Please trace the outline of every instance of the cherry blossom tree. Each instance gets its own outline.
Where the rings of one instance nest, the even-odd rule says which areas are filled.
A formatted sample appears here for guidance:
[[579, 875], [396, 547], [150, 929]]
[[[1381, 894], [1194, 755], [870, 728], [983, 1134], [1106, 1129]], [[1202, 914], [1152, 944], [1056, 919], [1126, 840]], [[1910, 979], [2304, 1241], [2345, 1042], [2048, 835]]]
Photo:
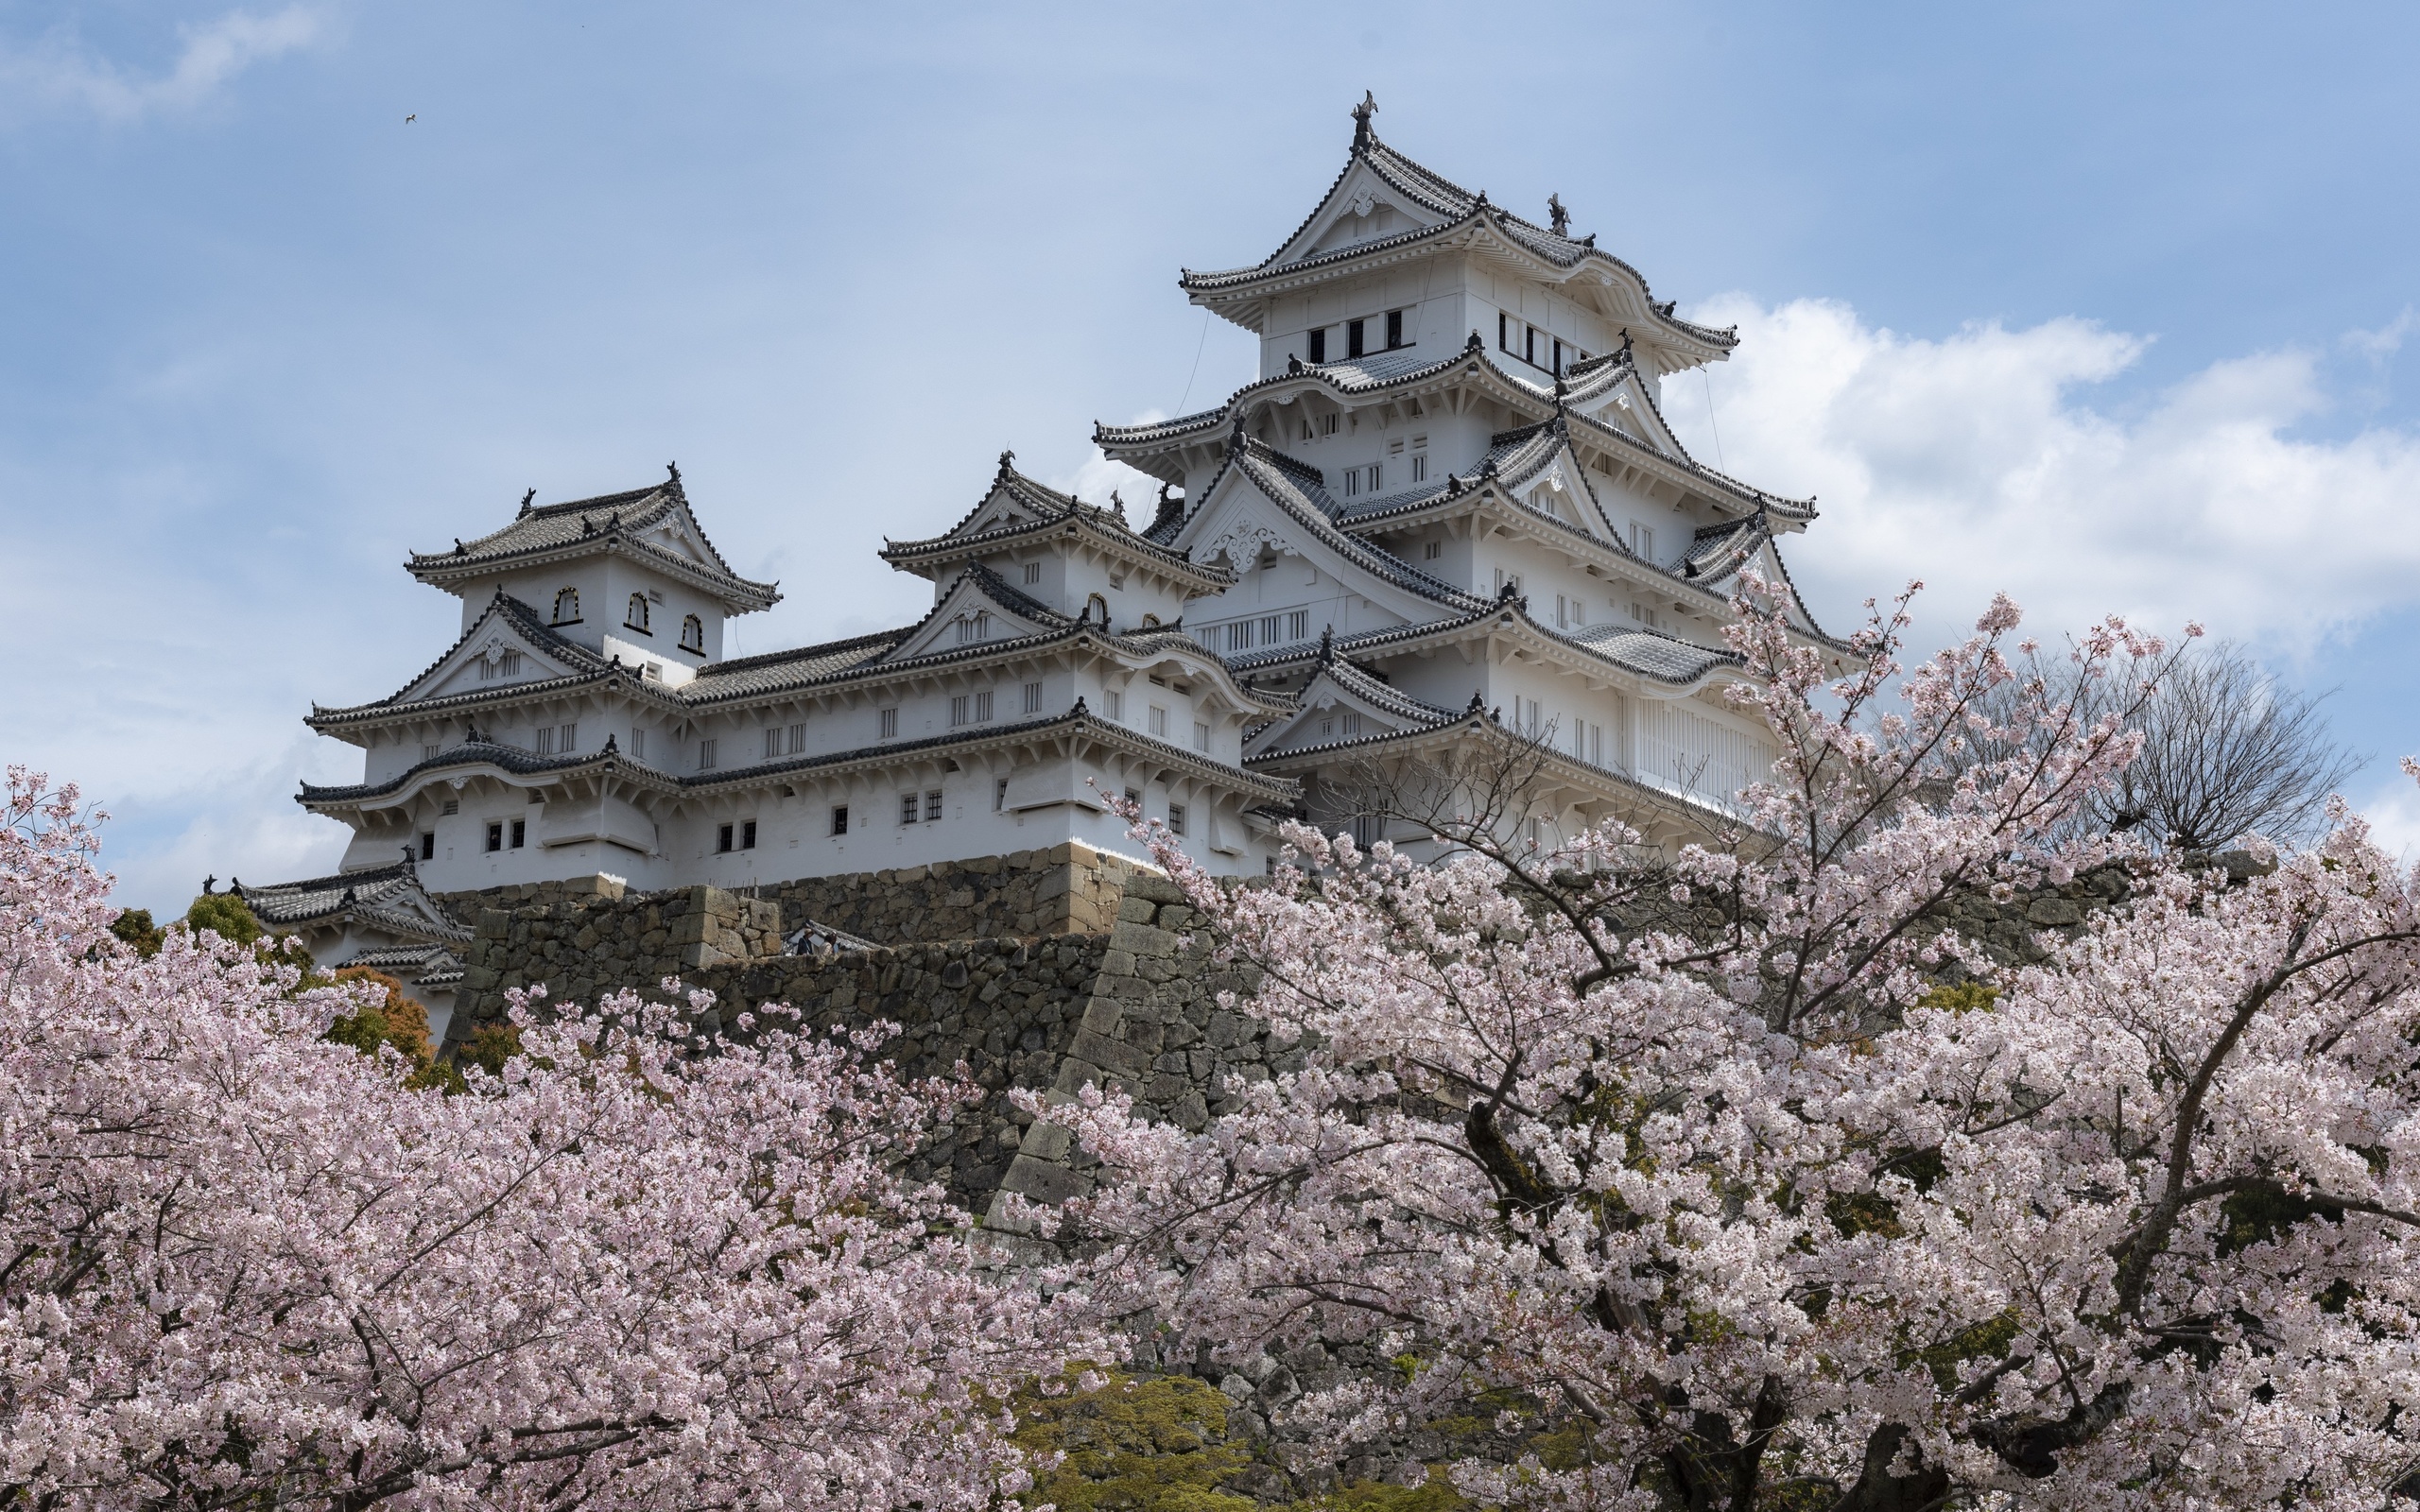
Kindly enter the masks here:
[[[1052, 1109], [1103, 1162], [1079, 1220], [1111, 1250], [1103, 1283], [1225, 1360], [1322, 1341], [1374, 1349], [1401, 1368], [1323, 1379], [1293, 1410], [1315, 1442], [1357, 1444], [1492, 1402], [1500, 1433], [1539, 1449], [1517, 1462], [1457, 1464], [1459, 1487], [1482, 1501], [1547, 1507], [1768, 1509], [2378, 1507], [2411, 1470], [2420, 1387], [2420, 876], [2399, 872], [2341, 809], [2325, 839], [2245, 884], [2069, 822], [2135, 755], [2129, 720], [2177, 654], [2113, 619], [2076, 642], [2059, 688], [2035, 674], [2004, 599], [1963, 644], [1906, 666], [1907, 597], [1875, 611], [1840, 675], [1749, 587], [1731, 635], [1781, 754], [1732, 837], [1643, 870], [1621, 825], [1537, 850], [1491, 822], [1442, 827], [1459, 854], [1435, 867], [1301, 830], [1270, 886], [1220, 887], [1151, 834], [1219, 950], [1260, 974], [1247, 1008], [1304, 1043], [1301, 1070], [1230, 1087], [1227, 1109], [1198, 1133], [1137, 1119], [1124, 1097], [1094, 1089]], [[2102, 866], [2126, 868], [2128, 899], [2020, 970], [1949, 928], [1960, 904], [2021, 897]]]
[[1028, 1480], [1002, 1405], [1023, 1383], [1063, 1381], [1074, 1361], [1108, 1357], [1073, 1295], [1046, 1297], [1049, 1275], [989, 1264], [965, 1214], [893, 1174], [901, 1149], [970, 1101], [962, 1084], [902, 1082], [868, 1057], [886, 1025], [840, 1040], [810, 1035], [778, 1012], [714, 1042], [687, 1034], [703, 995], [678, 1008], [618, 995], [589, 1011], [519, 1012], [524, 1055], [454, 1096], [406, 1087], [409, 1062], [389, 1046], [366, 1055], [322, 1037], [333, 1021], [369, 1006], [365, 988], [298, 988], [295, 973], [204, 933], [175, 930], [147, 960], [117, 939], [76, 792], [11, 769], [0, 855], [0, 1502], [31, 1507], [1013, 1507]]

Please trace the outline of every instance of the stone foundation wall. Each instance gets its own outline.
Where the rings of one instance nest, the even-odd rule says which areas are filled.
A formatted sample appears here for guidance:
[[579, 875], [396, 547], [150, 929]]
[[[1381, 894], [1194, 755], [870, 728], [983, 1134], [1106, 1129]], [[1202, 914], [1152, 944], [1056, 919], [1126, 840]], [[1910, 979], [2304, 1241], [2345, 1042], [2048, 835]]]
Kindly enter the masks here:
[[[810, 920], [879, 944], [903, 945], [934, 940], [1046, 936], [1064, 934], [1107, 934], [1116, 922], [1129, 880], [1158, 873], [1128, 859], [1072, 841], [1049, 848], [953, 863], [762, 884], [741, 894], [777, 902], [785, 929], [797, 929]], [[577, 903], [625, 897], [626, 885], [600, 873], [587, 877], [433, 895], [458, 917], [475, 922], [482, 911]]]
[[717, 1022], [769, 1003], [787, 1003], [816, 1028], [890, 1021], [902, 1029], [880, 1052], [910, 1075], [947, 1074], [961, 1061], [989, 1095], [921, 1160], [915, 1174], [943, 1180], [959, 1200], [983, 1211], [1002, 1189], [1048, 1202], [1086, 1187], [1086, 1160], [1059, 1129], [1036, 1126], [1004, 1096], [1013, 1087], [1068, 1094], [1094, 1081], [1126, 1090], [1148, 1113], [1199, 1129], [1221, 1105], [1230, 1075], [1256, 1081], [1291, 1063], [1291, 1047], [1273, 1043], [1259, 1021], [1218, 1008], [1218, 994], [1248, 984], [1207, 959], [1207, 945], [1184, 938], [1195, 916], [1173, 883], [1139, 868], [1127, 868], [1117, 906], [1100, 932], [951, 940], [818, 956], [781, 954], [785, 905], [702, 886], [664, 894], [596, 892], [481, 912], [446, 1042], [458, 1046], [480, 1025], [505, 1017], [508, 989], [545, 986], [549, 1001], [588, 1004], [626, 986], [658, 1000], [665, 976], [716, 993]]
[[809, 919], [880, 944], [1107, 933], [1115, 924], [1130, 880], [1157, 871], [1072, 841], [1056, 847], [956, 863], [759, 885], [754, 895], [779, 901], [786, 926], [795, 929]]

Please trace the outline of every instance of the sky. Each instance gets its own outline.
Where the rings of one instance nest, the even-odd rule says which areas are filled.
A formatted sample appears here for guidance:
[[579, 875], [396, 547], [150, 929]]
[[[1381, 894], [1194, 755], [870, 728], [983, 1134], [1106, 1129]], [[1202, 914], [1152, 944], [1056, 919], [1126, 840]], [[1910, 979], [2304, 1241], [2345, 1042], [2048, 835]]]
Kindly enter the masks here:
[[330, 870], [346, 832], [294, 806], [297, 782], [357, 781], [359, 752], [309, 734], [305, 713], [392, 693], [451, 643], [459, 607], [400, 570], [406, 554], [494, 529], [532, 486], [545, 502], [647, 485], [675, 460], [709, 532], [745, 576], [782, 579], [786, 601], [734, 627], [742, 653], [853, 634], [912, 619], [930, 591], [873, 558], [883, 538], [929, 535], [978, 498], [998, 455], [1093, 497], [1149, 494], [1090, 447], [1090, 426], [1205, 407], [1252, 376], [1253, 339], [1185, 303], [1177, 271], [1257, 262], [1300, 221], [1341, 165], [1364, 89], [1384, 139], [1431, 168], [1538, 219], [1549, 192], [1687, 317], [1742, 329], [1734, 359], [1667, 389], [1676, 425], [1708, 460], [1824, 511], [1788, 556], [1819, 618], [1849, 627], [1863, 598], [1923, 577], [1919, 632], [1946, 642], [2000, 589], [2048, 636], [2114, 611], [2165, 630], [2197, 620], [2327, 700], [2337, 735], [2370, 759], [2347, 788], [2393, 845], [2420, 845], [2420, 798], [2394, 767], [2420, 732], [2420, 92], [2408, 87], [2420, 10], [2392, 6], [1789, 4], [980, 6], [357, 4], [0, 4], [0, 589], [24, 634], [0, 679], [0, 758], [73, 781], [103, 807], [121, 902], [176, 915], [209, 873], [262, 881]]

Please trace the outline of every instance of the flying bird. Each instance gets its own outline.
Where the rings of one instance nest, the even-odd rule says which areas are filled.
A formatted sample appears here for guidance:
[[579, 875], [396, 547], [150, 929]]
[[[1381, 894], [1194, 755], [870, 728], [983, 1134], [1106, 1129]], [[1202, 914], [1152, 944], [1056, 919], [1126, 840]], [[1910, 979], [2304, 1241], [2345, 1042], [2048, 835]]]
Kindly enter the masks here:
[[407, 115], [406, 119], [407, 125], [417, 121], [417, 117], [416, 112]]

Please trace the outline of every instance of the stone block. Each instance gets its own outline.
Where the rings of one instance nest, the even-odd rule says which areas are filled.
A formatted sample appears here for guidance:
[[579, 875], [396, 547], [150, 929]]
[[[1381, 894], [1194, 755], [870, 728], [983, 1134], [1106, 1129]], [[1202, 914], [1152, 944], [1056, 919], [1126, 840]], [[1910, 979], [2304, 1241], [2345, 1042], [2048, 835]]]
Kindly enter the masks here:
[[1115, 917], [1121, 921], [1149, 924], [1152, 922], [1159, 906], [1145, 898], [1130, 895], [1122, 901]]
[[1089, 1186], [1077, 1174], [1064, 1165], [1019, 1153], [1011, 1162], [999, 1184], [1002, 1191], [1015, 1193], [1037, 1204], [1053, 1205], [1083, 1193]]
[[1121, 920], [1110, 934], [1111, 948], [1128, 951], [1138, 956], [1167, 957], [1175, 954], [1178, 948], [1177, 936], [1152, 926]]
[[1074, 1148], [1075, 1138], [1072, 1132], [1062, 1125], [1035, 1122], [1024, 1130], [1018, 1146], [1021, 1153], [1042, 1160], [1061, 1163]]
[[2083, 912], [2075, 902], [2061, 898], [2043, 898], [2035, 901], [2027, 907], [2026, 918], [2033, 924], [2046, 927], [2062, 927], [2083, 923]]
[[1138, 1079], [1149, 1074], [1150, 1056], [1133, 1047], [1093, 1031], [1080, 1028], [1070, 1046], [1073, 1055], [1123, 1077]]

